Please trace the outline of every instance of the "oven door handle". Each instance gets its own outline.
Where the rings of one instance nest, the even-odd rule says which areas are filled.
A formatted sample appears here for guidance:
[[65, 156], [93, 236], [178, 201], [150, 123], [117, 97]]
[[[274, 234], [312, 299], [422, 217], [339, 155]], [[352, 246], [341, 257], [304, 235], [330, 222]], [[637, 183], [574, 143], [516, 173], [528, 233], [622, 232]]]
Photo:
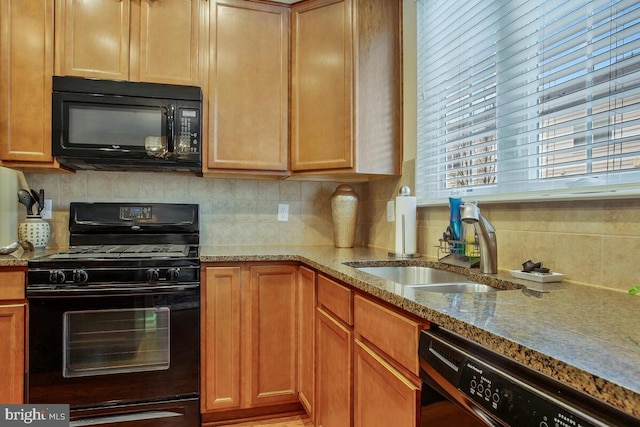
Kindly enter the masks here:
[[26, 293], [27, 298], [40, 297], [63, 297], [74, 296], [130, 294], [151, 294], [174, 293], [184, 291], [197, 290], [201, 287], [199, 283], [191, 283], [187, 284], [155, 285], [115, 285], [93, 286], [89, 287], [85, 286], [70, 286], [58, 287], [36, 288], [28, 288]]

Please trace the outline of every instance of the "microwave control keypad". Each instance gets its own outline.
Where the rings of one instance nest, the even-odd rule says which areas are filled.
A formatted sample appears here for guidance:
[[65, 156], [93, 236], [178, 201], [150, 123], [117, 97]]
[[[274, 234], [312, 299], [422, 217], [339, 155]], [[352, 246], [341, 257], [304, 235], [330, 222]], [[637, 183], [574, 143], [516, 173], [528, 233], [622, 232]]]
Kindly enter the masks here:
[[177, 148], [177, 151], [184, 154], [189, 153], [197, 153], [200, 151], [198, 139], [199, 122], [196, 111], [192, 110], [182, 110], [180, 116], [180, 129], [179, 140]]

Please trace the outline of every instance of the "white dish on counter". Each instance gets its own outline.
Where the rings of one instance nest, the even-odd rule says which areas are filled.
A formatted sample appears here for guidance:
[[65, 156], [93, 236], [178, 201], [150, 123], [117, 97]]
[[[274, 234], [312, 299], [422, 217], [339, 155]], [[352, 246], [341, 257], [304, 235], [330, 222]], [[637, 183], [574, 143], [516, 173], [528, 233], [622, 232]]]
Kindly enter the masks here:
[[516, 278], [538, 282], [543, 283], [555, 282], [559, 282], [563, 280], [565, 276], [564, 274], [553, 272], [548, 273], [530, 272], [524, 272], [520, 270], [509, 270], [511, 275]]

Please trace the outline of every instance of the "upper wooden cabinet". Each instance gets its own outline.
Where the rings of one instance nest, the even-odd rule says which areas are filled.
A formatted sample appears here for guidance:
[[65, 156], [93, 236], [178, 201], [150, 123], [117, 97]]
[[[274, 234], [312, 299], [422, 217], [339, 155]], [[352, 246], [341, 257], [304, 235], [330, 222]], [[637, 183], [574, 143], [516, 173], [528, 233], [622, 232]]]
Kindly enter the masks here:
[[0, 165], [35, 171], [58, 167], [51, 156], [51, 89], [53, 69], [54, 9], [53, 0], [3, 0], [0, 4]]
[[202, 67], [202, 0], [56, 0], [56, 47], [55, 70], [56, 74], [116, 80], [124, 80], [200, 86]]
[[286, 175], [288, 170], [288, 104], [289, 58], [289, 23], [290, 11], [288, 7], [241, 0], [219, 0], [210, 4], [209, 65], [208, 81], [209, 87], [209, 113], [208, 148], [204, 173], [238, 171], [250, 174], [275, 175]]
[[317, 0], [294, 5], [292, 9], [291, 168], [294, 174], [319, 174], [340, 177], [346, 174], [396, 175], [401, 173], [402, 149], [402, 127], [401, 4], [400, 0]]

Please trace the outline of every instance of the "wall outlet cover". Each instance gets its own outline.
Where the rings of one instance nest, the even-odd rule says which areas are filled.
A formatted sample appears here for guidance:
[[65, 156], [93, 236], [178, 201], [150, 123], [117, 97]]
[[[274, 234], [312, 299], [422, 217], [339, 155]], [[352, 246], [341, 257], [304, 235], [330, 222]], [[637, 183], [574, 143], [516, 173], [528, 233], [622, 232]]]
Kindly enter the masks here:
[[284, 222], [288, 221], [289, 209], [289, 205], [287, 204], [282, 204], [282, 203], [278, 205], [278, 221]]
[[387, 202], [387, 222], [394, 222], [395, 220], [395, 201], [391, 200]]
[[48, 219], [48, 220], [52, 219], [52, 200], [50, 199], [45, 199], [44, 207], [41, 213], [42, 220], [43, 219]]

